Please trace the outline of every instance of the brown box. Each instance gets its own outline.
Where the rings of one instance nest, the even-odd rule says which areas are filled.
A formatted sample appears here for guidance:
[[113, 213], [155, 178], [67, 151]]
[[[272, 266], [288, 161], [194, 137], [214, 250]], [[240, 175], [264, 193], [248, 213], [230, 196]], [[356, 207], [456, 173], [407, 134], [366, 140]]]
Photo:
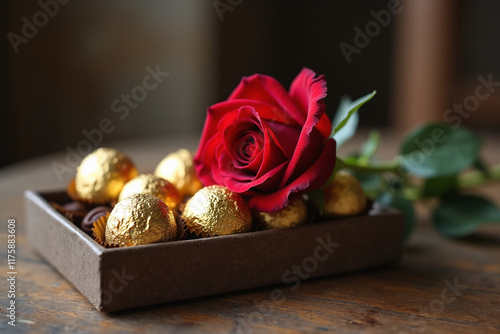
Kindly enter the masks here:
[[400, 258], [403, 243], [404, 217], [399, 211], [375, 205], [368, 215], [306, 225], [284, 230], [271, 230], [200, 239], [178, 241], [125, 248], [104, 248], [56, 211], [48, 201], [62, 202], [69, 201], [64, 192], [39, 193], [28, 190], [25, 194], [28, 239], [38, 252], [49, 262], [101, 311], [113, 311], [210, 295], [280, 283], [293, 285], [300, 279], [292, 270], [292, 266], [300, 266], [302, 272], [310, 278], [363, 269], [392, 263]]

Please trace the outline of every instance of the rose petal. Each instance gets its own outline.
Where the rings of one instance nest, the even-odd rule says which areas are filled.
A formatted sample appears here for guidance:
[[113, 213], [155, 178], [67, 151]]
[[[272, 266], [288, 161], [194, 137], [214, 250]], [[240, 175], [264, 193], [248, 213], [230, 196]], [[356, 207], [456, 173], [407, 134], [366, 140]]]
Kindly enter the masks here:
[[280, 146], [285, 155], [288, 160], [290, 160], [295, 150], [296, 145], [300, 135], [301, 129], [298, 127], [282, 124], [275, 122], [267, 122], [269, 128], [272, 132], [271, 137], [275, 140], [276, 144]]
[[336, 144], [333, 139], [329, 139], [326, 144], [322, 153], [318, 160], [305, 172], [292, 182], [283, 188], [271, 194], [257, 195], [252, 197], [249, 202], [250, 207], [263, 212], [276, 212], [286, 207], [289, 201], [288, 199], [291, 194], [296, 193], [300, 194], [302, 190], [312, 191], [322, 186], [327, 180], [333, 171], [335, 166]]
[[[231, 94], [227, 100], [246, 99], [264, 102], [287, 112], [285, 113], [281, 113], [279, 117], [294, 119], [298, 124], [303, 124], [306, 118], [305, 109], [302, 112], [292, 100], [284, 87], [275, 79], [267, 75], [255, 74], [249, 77], [243, 77], [239, 84]], [[276, 119], [280, 122], [284, 122], [282, 119]]]
[[[301, 152], [300, 159], [294, 160], [295, 156], [293, 156], [285, 174], [280, 184], [280, 188], [283, 187], [306, 171], [310, 166], [312, 162], [316, 161], [322, 153], [324, 146], [325, 141], [321, 134], [314, 127], [310, 134], [305, 137], [301, 136], [295, 148], [295, 155], [297, 152]], [[290, 165], [293, 161], [297, 161], [294, 168], [290, 170]], [[307, 138], [307, 141], [303, 139]]]
[[[312, 147], [311, 142], [311, 133], [314, 127], [320, 133], [325, 140], [329, 137], [331, 130], [331, 125], [325, 113], [325, 106], [322, 100], [326, 95], [326, 83], [323, 76], [314, 79], [315, 74], [313, 71], [304, 68], [299, 74], [293, 82], [290, 89], [290, 93], [293, 99], [302, 107], [306, 107], [308, 111], [307, 115], [307, 119], [302, 128], [301, 133], [291, 160], [280, 186], [283, 187], [288, 184], [292, 176], [298, 168], [300, 162], [306, 160], [307, 151]], [[324, 123], [326, 127], [323, 124], [323, 130], [319, 126], [320, 121]], [[327, 122], [323, 122], [326, 118]]]
[[248, 131], [243, 133], [243, 137], [234, 141], [234, 145], [232, 155], [238, 168], [242, 168], [245, 167], [254, 160], [255, 157], [261, 150], [263, 138], [255, 133]]
[[[204, 186], [216, 184], [212, 173], [213, 167], [217, 161], [215, 159], [215, 152], [220, 143], [219, 137], [212, 137], [205, 141], [201, 142], [200, 146], [197, 151], [194, 158], [195, 166], [197, 173], [198, 177]], [[200, 162], [203, 161], [203, 163]]]
[[236, 179], [231, 176], [224, 177], [221, 172], [221, 180], [223, 184], [233, 191], [239, 193], [246, 195], [252, 195], [257, 194], [258, 191], [268, 191], [272, 189], [276, 189], [283, 174], [286, 166], [286, 162], [283, 162], [259, 177], [247, 182], [236, 182]]
[[[256, 160], [264, 146], [264, 136], [259, 128], [255, 126], [246, 126], [243, 124], [239, 124], [235, 123], [234, 126], [226, 127], [222, 133], [222, 139], [225, 150], [231, 157], [237, 167], [242, 168], [251, 168], [256, 174], [258, 170], [262, 160]], [[248, 137], [252, 138], [253, 144], [252, 143], [253, 150], [249, 152], [248, 156], [244, 156], [240, 151], [244, 145]]]
[[[234, 191], [244, 193], [255, 187], [267, 183], [264, 187], [268, 189], [277, 187], [286, 167], [288, 160], [283, 149], [278, 143], [274, 133], [267, 121], [261, 119], [260, 114], [251, 106], [243, 106], [225, 114], [217, 124], [218, 130], [214, 135], [213, 143], [219, 142], [219, 145], [213, 144], [208, 147], [209, 151], [204, 155], [211, 155], [216, 158], [211, 158], [211, 178], [218, 184], [224, 184]], [[241, 160], [236, 158], [234, 154], [234, 144], [241, 140], [245, 133], [249, 133], [255, 138], [259, 139], [259, 150], [255, 155], [255, 159], [249, 162], [246, 167], [240, 164]], [[264, 110], [270, 106], [266, 104], [261, 104], [259, 111]], [[267, 181], [272, 178], [272, 182]]]
[[[234, 144], [242, 137], [242, 131], [255, 132], [255, 137], [263, 137], [259, 149], [263, 150], [264, 154], [259, 165], [257, 172], [254, 168], [253, 172], [256, 172], [256, 177], [259, 177], [282, 162], [286, 160], [286, 154], [275, 137], [267, 122], [261, 119], [260, 115], [252, 106], [244, 106], [232, 112], [224, 117], [219, 124], [220, 128], [218, 133], [223, 132], [224, 141], [224, 145], [229, 155], [235, 160], [232, 154], [234, 150]], [[254, 163], [250, 161], [250, 164], [256, 167]]]
[[[315, 112], [318, 110], [322, 110], [324, 112], [326, 108], [322, 99], [326, 97], [327, 89], [325, 77], [322, 75], [316, 78], [316, 73], [308, 68], [303, 68], [301, 72], [297, 76], [292, 83], [289, 90], [291, 98], [300, 108], [308, 113]], [[331, 123], [327, 115], [325, 114], [321, 118], [316, 127], [325, 139], [328, 138], [331, 132]]]

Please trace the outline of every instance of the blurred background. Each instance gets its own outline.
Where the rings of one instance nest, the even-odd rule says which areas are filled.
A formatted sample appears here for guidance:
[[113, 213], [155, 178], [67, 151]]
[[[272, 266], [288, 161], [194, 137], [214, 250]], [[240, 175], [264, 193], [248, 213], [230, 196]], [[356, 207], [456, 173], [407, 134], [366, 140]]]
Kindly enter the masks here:
[[[101, 145], [115, 141], [191, 134], [200, 136], [207, 106], [226, 99], [243, 76], [258, 73], [272, 75], [287, 87], [304, 65], [326, 76], [328, 84], [327, 110], [332, 117], [342, 95], [347, 94], [354, 99], [377, 89], [378, 95], [361, 113], [361, 124], [366, 127], [387, 128], [400, 133], [427, 121], [463, 122], [475, 129], [488, 132], [500, 129], [500, 89], [495, 89], [494, 83], [500, 80], [500, 45], [498, 41], [500, 2], [492, 0], [428, 0], [410, 1], [348, 0], [336, 1], [274, 0], [178, 0], [110, 1], [56, 0], [24, 1], [4, 1], [0, 4], [1, 26], [6, 37], [2, 45], [0, 138], [1, 142], [0, 167], [40, 155], [77, 147], [78, 143], [90, 136]], [[446, 111], [467, 102], [469, 112]], [[480, 99], [476, 87], [485, 84], [478, 77], [490, 82], [489, 87], [482, 87]]]

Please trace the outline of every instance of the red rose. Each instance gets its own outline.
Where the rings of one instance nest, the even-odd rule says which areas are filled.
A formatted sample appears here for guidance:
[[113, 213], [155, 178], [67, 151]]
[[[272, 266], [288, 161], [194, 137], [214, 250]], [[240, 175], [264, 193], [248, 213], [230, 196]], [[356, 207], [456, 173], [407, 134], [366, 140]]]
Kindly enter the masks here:
[[209, 107], [199, 147], [194, 159], [199, 178], [205, 186], [215, 184], [224, 185], [233, 191], [247, 196], [251, 207], [263, 212], [272, 212], [280, 210], [288, 205], [290, 195], [307, 192], [322, 187], [333, 171], [336, 155], [336, 142], [329, 137], [331, 132], [331, 122], [326, 114], [323, 99], [326, 95], [326, 82], [323, 76], [316, 77], [314, 71], [304, 68], [292, 83], [289, 92], [273, 77], [257, 74], [244, 78], [227, 100]]

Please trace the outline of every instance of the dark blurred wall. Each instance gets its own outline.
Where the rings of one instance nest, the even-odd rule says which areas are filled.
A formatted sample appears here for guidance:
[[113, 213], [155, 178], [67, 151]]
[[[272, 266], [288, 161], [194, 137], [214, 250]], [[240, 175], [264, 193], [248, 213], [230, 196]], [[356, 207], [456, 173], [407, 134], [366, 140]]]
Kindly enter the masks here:
[[[458, 30], [460, 37], [459, 47], [457, 56], [459, 69], [457, 75], [457, 81], [459, 85], [455, 88], [456, 100], [463, 101], [466, 96], [474, 95], [478, 82], [477, 77], [479, 76], [495, 78], [495, 82], [500, 81], [500, 22], [499, 18], [500, 12], [500, 0], [482, 0], [478, 1], [462, 0], [460, 4], [460, 26]], [[500, 93], [497, 89], [489, 98], [481, 102], [478, 109], [473, 111], [464, 121], [467, 125], [472, 127], [496, 132], [500, 132]]]
[[[193, 0], [187, 1], [73, 1], [58, 6], [57, 11], [27, 44], [19, 44], [17, 53], [7, 39], [8, 69], [8, 112], [2, 116], [2, 122], [8, 121], [12, 130], [8, 149], [3, 149], [1, 165], [41, 154], [75, 147], [92, 131], [99, 128], [101, 119], [110, 118], [114, 130], [104, 134], [101, 145], [114, 140], [200, 132], [207, 105], [225, 99], [243, 75], [262, 73], [274, 76], [287, 87], [304, 65], [327, 77], [329, 90], [327, 101], [328, 111], [332, 116], [343, 93], [355, 98], [377, 89], [379, 95], [361, 117], [361, 123], [375, 126], [388, 125], [389, 79], [391, 75], [391, 25], [382, 29], [359, 54], [353, 54], [351, 63], [347, 62], [339, 46], [342, 41], [353, 45], [356, 25], [363, 29], [373, 18], [369, 11], [383, 9], [387, 6], [387, 1], [262, 1]], [[112, 103], [143, 83], [147, 65], [154, 69], [157, 64], [170, 75], [156, 88], [147, 92], [147, 98], [130, 111], [124, 121], [119, 118], [124, 112], [114, 113]], [[22, 33], [25, 16], [30, 22], [41, 9], [36, 1], [11, 1], [8, 6], [8, 32]], [[117, 106], [124, 107], [124, 101]]]
[[[274, 76], [287, 88], [304, 65], [326, 76], [328, 84], [327, 111], [332, 117], [342, 94], [357, 98], [377, 89], [378, 95], [360, 114], [361, 125], [372, 127], [393, 126], [395, 113], [407, 118], [408, 110], [396, 110], [391, 113], [395, 55], [403, 40], [418, 48], [415, 41], [396, 33], [396, 22], [412, 10], [408, 2], [380, 0], [273, 0], [193, 0], [177, 1], [148, 0], [142, 1], [52, 0], [32, 1], [19, 0], [0, 2], [0, 26], [6, 37], [1, 49], [2, 63], [1, 73], [0, 166], [46, 153], [76, 148], [91, 135], [99, 146], [118, 140], [168, 135], [200, 134], [207, 106], [227, 98], [243, 76], [258, 73]], [[460, 25], [451, 27], [458, 37], [460, 49], [452, 52], [449, 62], [459, 61], [459, 68], [443, 91], [452, 91], [449, 105], [471, 94], [475, 88], [477, 75], [498, 74], [500, 46], [498, 40], [500, 2], [493, 0], [462, 0], [451, 3], [454, 9], [460, 6]], [[500, 121], [500, 94], [495, 93], [466, 121], [478, 129], [497, 128]], [[405, 9], [387, 16], [392, 2]], [[12, 36], [32, 35], [13, 46]], [[341, 45], [358, 48], [346, 57]], [[426, 20], [419, 20], [413, 30], [419, 33]], [[443, 111], [440, 106], [435, 117], [441, 120]], [[157, 81], [148, 81], [147, 76], [156, 77]], [[32, 31], [35, 19], [39, 27]], [[406, 75], [399, 69], [399, 77]], [[420, 66], [428, 67], [424, 61]]]
[[231, 11], [224, 12], [224, 19], [221, 23], [220, 56], [221, 83], [219, 93], [220, 100], [226, 98], [242, 76], [259, 72], [274, 76], [288, 88], [295, 75], [305, 66], [311, 68], [318, 74], [325, 74], [328, 85], [328, 96], [326, 102], [328, 113], [332, 116], [342, 95], [346, 94], [356, 99], [374, 90], [378, 91], [376, 98], [365, 108], [360, 116], [361, 124], [372, 126], [388, 126], [389, 108], [392, 55], [392, 31], [394, 16], [386, 27], [381, 27], [380, 32], [370, 40], [367, 46], [360, 49], [359, 54], [352, 54], [349, 64], [339, 46], [343, 42], [355, 46], [354, 41], [356, 34], [354, 28], [359, 27], [363, 32], [367, 23], [375, 20], [370, 11], [386, 10], [388, 1], [373, 0], [355, 1], [350, 0], [336, 1], [321, 0], [311, 1], [296, 1], [278, 0], [272, 1], [259, 0], [255, 1], [243, 1]]
[[[0, 46], [0, 113], [0, 166], [2, 166], [13, 161], [14, 159], [13, 144], [15, 131], [12, 128], [11, 116], [12, 114], [9, 105], [8, 71], [7, 55], [9, 46], [6, 40]], [[8, 2], [0, 2], [0, 32], [5, 36], [7, 35], [8, 27]]]
[[500, 75], [500, 22], [499, 18], [500, 12], [500, 3], [498, 0], [462, 1], [460, 6], [461, 14], [460, 35], [462, 36], [459, 55], [460, 59], [461, 70], [464, 76], [475, 78], [478, 74], [491, 72], [498, 76]]
[[[76, 149], [90, 132], [98, 146], [118, 140], [190, 133], [199, 134], [207, 105], [214, 102], [216, 74], [216, 41], [215, 28], [218, 21], [210, 3], [196, 0], [176, 1], [149, 0], [145, 1], [50, 0], [30, 1], [19, 0], [2, 4], [8, 14], [5, 45], [8, 62], [8, 110], [2, 109], [2, 128], [9, 128], [11, 138], [2, 140], [9, 149], [2, 148], [0, 164], [5, 164], [42, 154], [71, 148]], [[106, 132], [101, 131], [103, 121]]]

